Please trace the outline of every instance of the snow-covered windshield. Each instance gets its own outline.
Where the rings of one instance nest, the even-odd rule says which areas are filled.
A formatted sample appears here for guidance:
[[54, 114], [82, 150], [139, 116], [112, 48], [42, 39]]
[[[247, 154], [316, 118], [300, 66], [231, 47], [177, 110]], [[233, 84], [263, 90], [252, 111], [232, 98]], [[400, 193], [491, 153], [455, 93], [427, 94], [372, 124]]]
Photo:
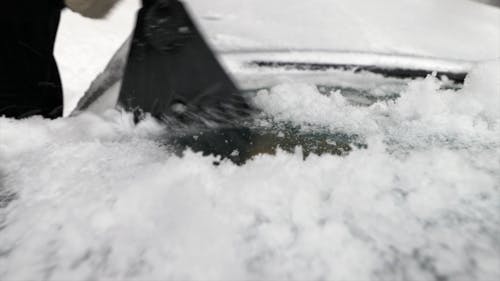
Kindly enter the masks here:
[[[283, 1], [273, 0], [188, 0], [191, 8], [227, 67], [259, 112], [245, 128], [254, 136], [245, 156], [236, 148], [228, 152], [225, 159], [164, 141], [179, 134], [150, 117], [135, 125], [132, 114], [110, 109], [99, 114], [87, 113], [48, 121], [36, 116], [22, 121], [0, 117], [0, 280], [404, 280], [498, 280], [500, 276], [500, 50], [500, 9], [464, 0], [386, 0], [382, 1], [336, 0]], [[56, 54], [60, 63], [68, 114], [132, 29], [139, 1], [125, 0], [104, 22], [91, 22], [65, 11], [63, 15]], [[430, 69], [468, 70], [463, 84], [437, 74], [414, 78], [388, 77], [381, 74], [350, 69], [306, 70], [258, 67], [238, 68], [237, 51], [273, 51], [289, 47], [295, 50], [350, 51], [355, 53], [413, 55], [422, 59], [409, 61], [431, 63]], [[193, 141], [204, 138], [202, 133], [186, 134]], [[192, 144], [185, 138], [181, 144]], [[231, 138], [216, 138], [223, 142]]]

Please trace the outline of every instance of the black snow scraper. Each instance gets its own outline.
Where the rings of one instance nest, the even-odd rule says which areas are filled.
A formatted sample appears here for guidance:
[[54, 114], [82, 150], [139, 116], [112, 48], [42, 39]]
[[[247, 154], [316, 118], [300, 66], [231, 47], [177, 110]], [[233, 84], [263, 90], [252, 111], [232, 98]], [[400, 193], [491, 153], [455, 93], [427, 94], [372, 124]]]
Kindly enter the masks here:
[[238, 89], [221, 65], [196, 26], [182, 2], [177, 0], [143, 0], [143, 5], [138, 14], [118, 101], [125, 109], [134, 112], [135, 116], [140, 119], [143, 113], [149, 113], [153, 116], [163, 120], [173, 117], [189, 122], [197, 122], [201, 119], [222, 122], [246, 115], [249, 111], [249, 107]]

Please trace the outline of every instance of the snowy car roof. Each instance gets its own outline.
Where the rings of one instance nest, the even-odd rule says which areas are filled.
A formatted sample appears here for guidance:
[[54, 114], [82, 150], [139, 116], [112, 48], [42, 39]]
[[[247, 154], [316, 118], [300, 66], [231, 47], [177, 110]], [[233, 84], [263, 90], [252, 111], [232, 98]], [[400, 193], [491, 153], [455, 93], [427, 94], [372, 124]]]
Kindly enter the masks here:
[[217, 48], [222, 50], [247, 49], [325, 49], [339, 51], [349, 51], [412, 55], [467, 60], [486, 60], [500, 57], [500, 9], [467, 0], [380, 0], [376, 1], [354, 0], [311, 0], [305, 1], [289, 0], [285, 1], [275, 0], [220, 0], [216, 1], [191, 0], [187, 1], [211, 40]]

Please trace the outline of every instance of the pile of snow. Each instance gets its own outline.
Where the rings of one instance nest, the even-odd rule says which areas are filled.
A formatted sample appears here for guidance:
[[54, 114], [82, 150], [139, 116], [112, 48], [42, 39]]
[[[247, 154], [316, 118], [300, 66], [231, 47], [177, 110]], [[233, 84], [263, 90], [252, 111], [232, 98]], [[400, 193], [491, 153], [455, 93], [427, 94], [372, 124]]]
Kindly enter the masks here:
[[425, 79], [418, 79], [409, 82], [407, 88], [400, 93], [401, 97], [394, 102], [378, 102], [366, 108], [349, 103], [339, 90], [327, 96], [321, 94], [315, 86], [304, 84], [285, 84], [274, 87], [269, 91], [265, 90], [259, 91], [254, 99], [254, 104], [259, 108], [270, 114], [278, 121], [291, 121], [300, 125], [306, 125], [313, 124], [327, 126], [332, 129], [355, 134], [372, 135], [383, 133], [397, 139], [398, 143], [409, 141], [413, 142], [420, 141], [425, 145], [428, 139], [420, 139], [424, 137], [434, 137], [453, 136], [453, 140], [466, 142], [472, 139], [479, 139], [483, 142], [496, 142], [499, 138], [497, 134], [500, 127], [500, 117], [498, 109], [500, 105], [500, 81], [496, 78], [500, 76], [500, 60], [480, 64], [475, 67], [467, 77], [463, 89], [458, 91], [450, 89], [443, 89], [446, 82], [430, 75]]
[[77, 117], [52, 121], [35, 118], [17, 121], [0, 117], [0, 280], [46, 279], [51, 280], [125, 279], [134, 280], [250, 280], [291, 279], [295, 280], [454, 279], [496, 280], [500, 275], [500, 207], [500, 117], [494, 109], [499, 107], [500, 88], [497, 80], [500, 61], [479, 65], [468, 77], [465, 87], [458, 91], [440, 89], [440, 80], [433, 77], [411, 81], [399, 99], [361, 107], [349, 104], [339, 92], [324, 97], [311, 85], [295, 84], [281, 85], [258, 94], [253, 101], [272, 119], [308, 126], [328, 127], [332, 131], [345, 131], [359, 134], [366, 138], [368, 148], [356, 150], [343, 157], [331, 155], [311, 156], [304, 160], [300, 151], [257, 156], [242, 167], [225, 160], [218, 167], [212, 164], [217, 159], [187, 151], [180, 158], [156, 140], [164, 129], [152, 119], [134, 126], [130, 115], [112, 111], [103, 116], [84, 114]]

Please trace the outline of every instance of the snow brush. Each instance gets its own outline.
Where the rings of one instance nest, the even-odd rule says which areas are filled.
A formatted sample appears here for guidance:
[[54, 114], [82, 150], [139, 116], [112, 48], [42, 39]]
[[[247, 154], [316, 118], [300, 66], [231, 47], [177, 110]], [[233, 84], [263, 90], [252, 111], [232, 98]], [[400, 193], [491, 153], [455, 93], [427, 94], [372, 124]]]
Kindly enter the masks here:
[[125, 109], [134, 112], [135, 118], [139, 121], [146, 112], [157, 118], [167, 120], [172, 117], [188, 122], [197, 122], [201, 120], [207, 120], [219, 122], [234, 120], [247, 115], [249, 107], [236, 85], [225, 71], [208, 45], [186, 9], [182, 2], [177, 0], [143, 0], [143, 5], [138, 14], [118, 101]]

